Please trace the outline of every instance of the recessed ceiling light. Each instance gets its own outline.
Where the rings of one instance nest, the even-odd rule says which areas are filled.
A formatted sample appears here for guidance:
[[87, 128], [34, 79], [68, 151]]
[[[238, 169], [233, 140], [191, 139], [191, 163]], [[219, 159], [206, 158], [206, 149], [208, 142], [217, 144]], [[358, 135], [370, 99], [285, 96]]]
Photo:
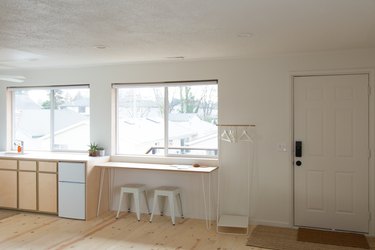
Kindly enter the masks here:
[[105, 49], [108, 48], [104, 45], [95, 45], [94, 48], [99, 49]]
[[169, 57], [165, 57], [168, 59], [183, 59], [186, 57], [182, 56], [173, 56]]
[[249, 38], [253, 36], [253, 34], [251, 33], [239, 33], [237, 36], [241, 38]]

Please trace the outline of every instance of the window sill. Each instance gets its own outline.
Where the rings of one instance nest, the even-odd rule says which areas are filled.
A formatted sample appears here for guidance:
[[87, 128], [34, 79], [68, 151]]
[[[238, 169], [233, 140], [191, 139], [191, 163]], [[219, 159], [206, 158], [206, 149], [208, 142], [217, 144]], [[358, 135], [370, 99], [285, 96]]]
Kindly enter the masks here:
[[111, 155], [111, 161], [129, 162], [140, 163], [145, 163], [166, 164], [187, 164], [185, 165], [194, 164], [199, 164], [209, 166], [217, 166], [219, 162], [217, 158], [193, 158], [175, 157], [153, 156], [142, 156], [122, 155]]

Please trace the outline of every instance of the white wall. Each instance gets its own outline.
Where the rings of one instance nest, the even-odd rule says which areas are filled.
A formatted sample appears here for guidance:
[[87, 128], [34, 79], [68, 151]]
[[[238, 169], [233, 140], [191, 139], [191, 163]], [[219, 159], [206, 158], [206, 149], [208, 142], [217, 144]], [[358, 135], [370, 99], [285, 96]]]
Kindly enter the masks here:
[[[312, 71], [326, 71], [366, 69], [375, 69], [375, 50], [352, 51], [260, 58], [201, 61], [180, 61], [165, 63], [142, 63], [69, 69], [24, 70], [3, 72], [0, 73], [22, 75], [27, 77], [26, 85], [86, 83], [91, 83], [91, 140], [104, 145], [109, 151], [111, 146], [111, 83], [174, 81], [186, 80], [219, 79], [219, 115], [220, 123], [255, 123], [257, 138], [255, 182], [254, 189], [255, 197], [253, 201], [254, 206], [252, 212], [254, 222], [266, 224], [291, 225], [292, 221], [292, 184], [291, 147], [291, 72]], [[203, 217], [200, 201], [200, 178], [188, 176], [173, 176], [175, 184], [181, 185], [184, 189], [186, 206], [185, 213], [187, 217]], [[154, 174], [148, 173], [144, 176], [140, 173], [116, 174], [117, 185], [130, 176], [134, 180], [149, 182], [153, 186], [167, 181], [161, 173]], [[6, 84], [2, 82], [0, 90], [0, 149], [4, 150], [6, 146], [5, 95]], [[229, 153], [223, 161], [223, 167], [233, 164], [241, 164], [242, 160]], [[287, 143], [289, 152], [278, 152], [276, 147], [277, 143]], [[374, 195], [372, 191], [371, 204], [373, 204]]]

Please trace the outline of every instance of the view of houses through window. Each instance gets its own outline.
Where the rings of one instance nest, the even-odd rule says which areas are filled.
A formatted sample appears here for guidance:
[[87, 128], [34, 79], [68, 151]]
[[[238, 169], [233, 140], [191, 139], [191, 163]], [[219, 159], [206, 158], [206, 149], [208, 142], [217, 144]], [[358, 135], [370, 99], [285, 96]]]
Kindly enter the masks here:
[[186, 84], [165, 84], [164, 86], [159, 84], [142, 86], [140, 85], [117, 85], [117, 154], [143, 155], [184, 155], [216, 157], [218, 152], [217, 124], [218, 114], [218, 98], [217, 85], [216, 81]]
[[24, 146], [26, 150], [76, 151], [86, 151], [90, 140], [90, 95], [88, 86], [76, 87], [53, 88], [43, 89], [38, 88], [12, 89], [12, 123], [13, 141], [20, 140], [24, 141]]

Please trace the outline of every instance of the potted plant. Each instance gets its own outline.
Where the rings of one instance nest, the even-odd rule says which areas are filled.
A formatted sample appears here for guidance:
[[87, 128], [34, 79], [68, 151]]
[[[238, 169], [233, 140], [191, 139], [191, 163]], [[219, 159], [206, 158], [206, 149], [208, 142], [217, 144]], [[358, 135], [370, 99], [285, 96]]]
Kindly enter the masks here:
[[103, 147], [99, 147], [98, 145], [97, 150], [97, 156], [105, 156], [105, 151]]
[[89, 156], [97, 156], [98, 152], [98, 146], [99, 148], [98, 144], [94, 143], [90, 143], [88, 153], [89, 151]]
[[88, 153], [89, 151], [89, 156], [94, 156], [92, 157], [99, 156], [103, 156], [105, 155], [105, 151], [103, 147], [99, 146], [97, 143], [93, 142], [94, 143], [90, 143]]

